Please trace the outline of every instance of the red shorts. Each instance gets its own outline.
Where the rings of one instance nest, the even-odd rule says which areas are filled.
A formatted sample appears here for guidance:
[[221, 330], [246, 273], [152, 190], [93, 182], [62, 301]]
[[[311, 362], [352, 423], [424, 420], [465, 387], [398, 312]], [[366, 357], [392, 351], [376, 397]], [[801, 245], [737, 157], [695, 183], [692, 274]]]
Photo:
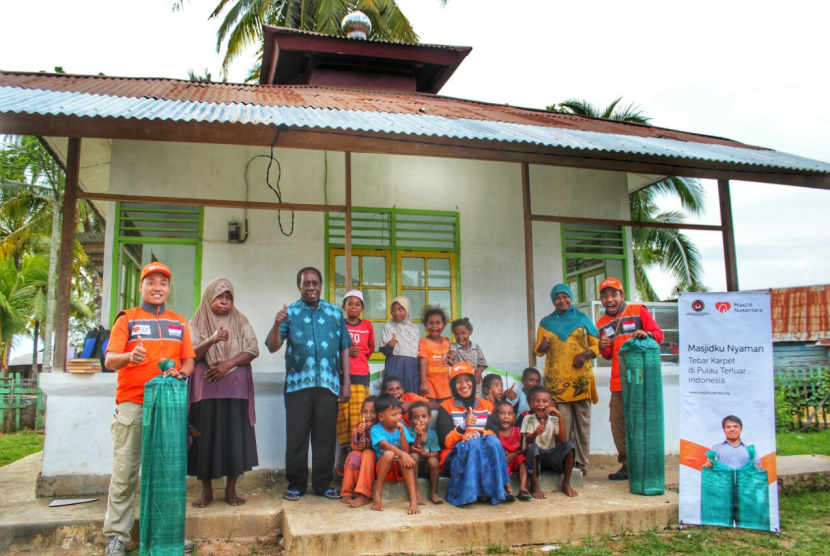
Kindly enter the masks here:
[[[404, 481], [401, 465], [399, 458], [396, 456], [391, 467], [389, 472], [386, 478], [385, 477], [385, 482], [400, 482]], [[379, 458], [375, 469], [376, 475], [380, 476], [379, 475], [380, 458]]]
[[508, 465], [508, 470], [509, 476], [512, 476], [519, 471], [520, 466], [525, 464], [526, 458], [524, 454], [519, 454], [514, 457], [512, 461]]

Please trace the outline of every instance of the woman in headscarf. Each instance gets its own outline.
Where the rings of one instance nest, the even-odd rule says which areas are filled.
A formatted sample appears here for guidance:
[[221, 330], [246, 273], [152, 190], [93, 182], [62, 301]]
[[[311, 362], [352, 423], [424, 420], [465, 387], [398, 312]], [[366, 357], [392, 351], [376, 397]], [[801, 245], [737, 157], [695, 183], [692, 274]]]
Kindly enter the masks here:
[[202, 495], [192, 505], [199, 508], [207, 506], [213, 500], [212, 480], [226, 477], [225, 500], [229, 505], [236, 506], [246, 502], [235, 493], [238, 476], [258, 465], [255, 431], [254, 390], [251, 363], [259, 354], [257, 338], [248, 320], [235, 306], [234, 288], [228, 280], [219, 278], [209, 283], [205, 289], [200, 306], [189, 323], [196, 356], [196, 367], [191, 377], [188, 398], [189, 421], [193, 438], [188, 457], [188, 475], [197, 477], [202, 482]]
[[436, 430], [442, 450], [440, 462], [444, 473], [449, 476], [449, 487], [446, 499], [449, 503], [457, 506], [475, 502], [480, 499], [487, 499], [494, 505], [500, 502], [516, 500], [510, 491], [509, 476], [505, 452], [499, 440], [492, 430], [498, 430], [498, 423], [493, 420], [493, 404], [475, 395], [475, 370], [469, 362], [459, 362], [450, 368], [450, 389], [453, 396], [442, 403], [438, 410]]
[[568, 440], [576, 447], [576, 467], [585, 472], [588, 463], [590, 436], [591, 405], [599, 402], [591, 361], [599, 355], [598, 331], [592, 320], [573, 306], [571, 289], [566, 284], [557, 284], [550, 293], [555, 310], [541, 321], [537, 332], [536, 355], [546, 357], [545, 371], [546, 385], [562, 414]]
[[420, 394], [420, 370], [418, 356], [420, 332], [417, 326], [411, 321], [411, 302], [406, 296], [400, 296], [393, 299], [390, 307], [391, 319], [387, 322], [382, 331], [381, 340], [379, 351], [386, 356], [384, 376], [389, 377], [394, 376], [400, 378], [405, 393]]

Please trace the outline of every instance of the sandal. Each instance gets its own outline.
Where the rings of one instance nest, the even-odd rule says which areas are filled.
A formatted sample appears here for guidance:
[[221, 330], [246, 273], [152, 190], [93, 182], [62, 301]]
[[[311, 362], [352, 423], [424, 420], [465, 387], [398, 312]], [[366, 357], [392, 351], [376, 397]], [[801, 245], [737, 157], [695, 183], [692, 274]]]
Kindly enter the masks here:
[[328, 499], [337, 500], [341, 499], [342, 497], [341, 495], [336, 488], [331, 488], [324, 493], [323, 496]]
[[518, 496], [518, 499], [522, 501], [528, 501], [533, 499], [532, 495], [526, 490], [521, 490]]
[[513, 502], [516, 500], [516, 496], [512, 493], [505, 493], [505, 502]]
[[302, 494], [298, 491], [294, 490], [286, 490], [283, 495], [283, 499], [289, 501], [297, 501], [300, 499], [301, 495]]

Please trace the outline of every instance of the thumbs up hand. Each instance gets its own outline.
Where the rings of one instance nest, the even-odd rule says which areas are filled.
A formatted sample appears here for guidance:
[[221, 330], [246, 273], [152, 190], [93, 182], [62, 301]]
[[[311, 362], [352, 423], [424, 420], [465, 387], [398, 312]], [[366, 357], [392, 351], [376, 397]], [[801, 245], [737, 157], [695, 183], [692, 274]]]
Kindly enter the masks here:
[[224, 341], [229, 341], [229, 333], [224, 327], [224, 323], [220, 323], [220, 327], [215, 334], [215, 342]]
[[469, 408], [465, 423], [467, 428], [474, 427], [476, 427], [475, 426], [477, 422], [477, 418], [473, 412], [473, 408]]
[[146, 355], [146, 350], [143, 346], [143, 342], [141, 336], [138, 336], [138, 342], [136, 346], [130, 354], [130, 358], [129, 363], [133, 365], [141, 364], [144, 360]]
[[504, 395], [507, 400], [511, 401], [516, 399], [518, 395], [515, 391], [515, 383], [516, 385], [515, 381], [506, 391], [505, 389]]
[[283, 309], [280, 310], [277, 314], [275, 318], [275, 322], [278, 326], [282, 324], [288, 317], [287, 304], [284, 304]]
[[398, 341], [398, 340], [395, 333], [390, 340], [387, 345], [394, 348], [397, 345]]

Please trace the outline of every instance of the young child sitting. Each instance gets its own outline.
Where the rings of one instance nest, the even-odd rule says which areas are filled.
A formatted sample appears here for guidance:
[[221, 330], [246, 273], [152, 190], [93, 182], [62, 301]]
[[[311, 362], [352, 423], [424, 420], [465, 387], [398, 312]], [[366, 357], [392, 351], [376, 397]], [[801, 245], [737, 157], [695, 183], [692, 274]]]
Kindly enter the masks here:
[[480, 346], [472, 342], [470, 338], [473, 332], [473, 327], [468, 318], [463, 318], [455, 320], [451, 324], [451, 330], [456, 340], [451, 347], [451, 352], [453, 355], [453, 364], [463, 361], [470, 363], [475, 369], [475, 380], [479, 392], [481, 392], [480, 385], [482, 381], [482, 374], [487, 369], [488, 365], [487, 361]]
[[504, 391], [504, 381], [499, 375], [491, 373], [484, 377], [481, 384], [483, 397], [488, 401], [495, 404], [500, 401], [508, 401], [512, 403], [518, 396], [515, 390], [515, 383], [511, 384], [510, 388]]
[[348, 455], [345, 462], [341, 493], [342, 497], [341, 501], [355, 508], [363, 506], [371, 502], [373, 494], [373, 487], [375, 479], [375, 468], [376, 460], [371, 441], [371, 429], [376, 422], [376, 415], [374, 407], [375, 396], [369, 396], [364, 401], [361, 407], [361, 421], [355, 425], [351, 440], [352, 451]]
[[512, 477], [515, 473], [519, 473], [520, 485], [519, 500], [527, 501], [533, 498], [527, 489], [528, 470], [526, 464], [526, 457], [523, 453], [522, 446], [522, 436], [519, 429], [516, 425], [516, 415], [512, 405], [508, 400], [497, 401], [494, 407], [494, 412], [497, 418], [499, 427], [498, 436], [505, 451], [508, 464], [508, 474]]
[[407, 427], [411, 427], [412, 423], [409, 419], [409, 410], [412, 404], [419, 402], [425, 402], [431, 410], [436, 410], [440, 406], [434, 402], [429, 401], [423, 397], [413, 393], [405, 393], [401, 379], [396, 376], [384, 376], [381, 386], [381, 394], [389, 394], [395, 397], [401, 404], [402, 413], [404, 422]]
[[377, 479], [374, 490], [372, 510], [383, 511], [382, 489], [386, 481], [405, 481], [410, 501], [408, 514], [420, 514], [419, 504], [421, 503], [415, 476], [417, 468], [418, 454], [409, 454], [409, 443], [414, 440], [402, 421], [401, 403], [393, 396], [384, 394], [375, 399], [374, 403], [378, 424], [371, 429], [371, 438], [377, 461], [376, 471]]
[[517, 393], [517, 397], [514, 403], [514, 410], [521, 420], [525, 412], [529, 412], [531, 408], [529, 404], [529, 393], [533, 388], [541, 386], [542, 382], [542, 377], [539, 370], [533, 367], [527, 367], [522, 374], [522, 389]]
[[430, 481], [430, 499], [433, 504], [440, 504], [444, 500], [438, 496], [437, 492], [440, 469], [440, 448], [437, 435], [429, 426], [431, 419], [431, 412], [427, 403], [419, 401], [413, 403], [409, 408], [408, 414], [411, 424], [411, 436], [415, 438], [410, 444], [410, 452], [419, 455], [419, 475], [428, 477]]
[[540, 385], [531, 389], [528, 395], [531, 410], [522, 423], [521, 432], [526, 446], [525, 453], [526, 458], [532, 468], [531, 478], [533, 498], [546, 498], [537, 478], [543, 469], [564, 474], [562, 490], [569, 498], [579, 495], [570, 485], [570, 480], [575, 461], [575, 448], [567, 438], [567, 430], [562, 425], [562, 415], [557, 408], [550, 392]]

